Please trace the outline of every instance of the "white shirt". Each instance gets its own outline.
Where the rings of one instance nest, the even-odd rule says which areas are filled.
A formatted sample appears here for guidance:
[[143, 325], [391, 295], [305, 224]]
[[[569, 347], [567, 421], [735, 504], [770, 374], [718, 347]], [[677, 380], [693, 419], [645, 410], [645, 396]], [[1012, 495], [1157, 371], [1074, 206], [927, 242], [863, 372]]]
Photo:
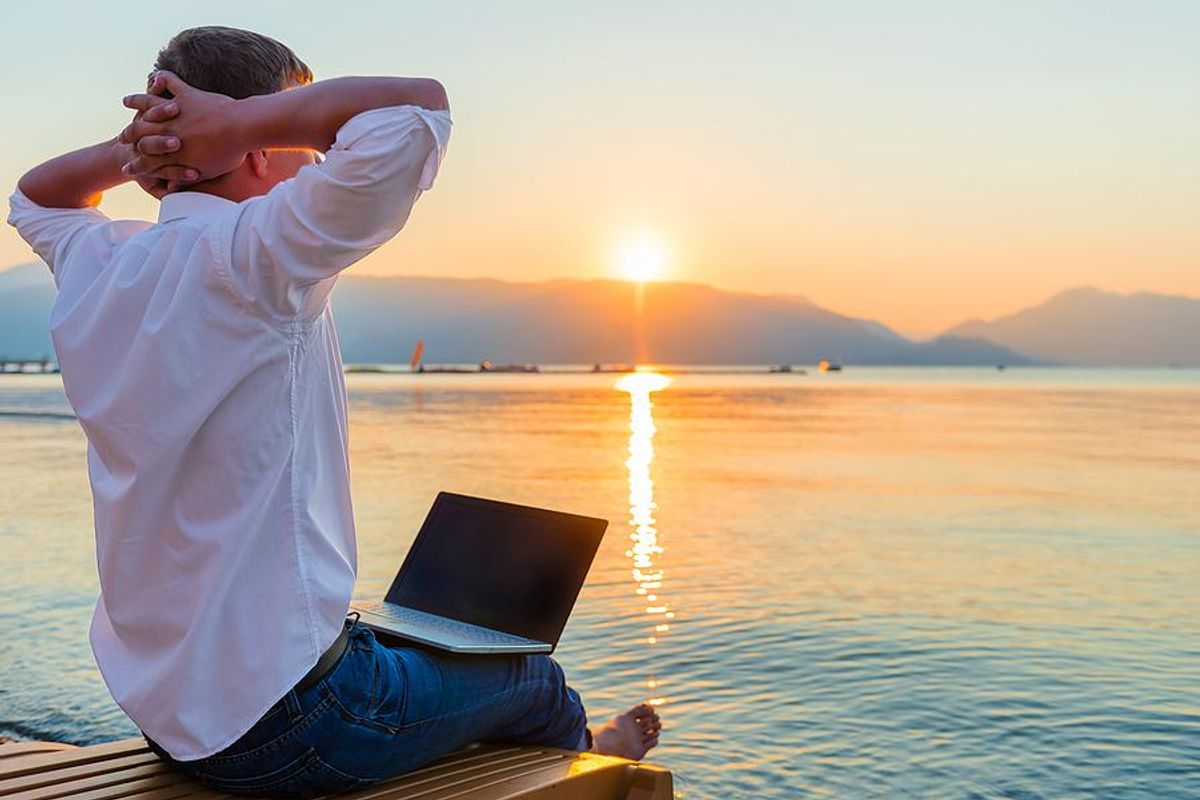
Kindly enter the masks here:
[[405, 106], [364, 112], [344, 124], [326, 158], [261, 196], [239, 203], [192, 191], [165, 196], [157, 222], [110, 220], [96, 209], [48, 209], [14, 193], [9, 221], [51, 268], [59, 290], [50, 325], [67, 396], [87, 436], [101, 594], [92, 621], [91, 642], [98, 666], [116, 702], [141, 729], [179, 761], [215, 754], [238, 739], [312, 667], [342, 629], [356, 575], [356, 547], [349, 485], [345, 386], [329, 297], [338, 274], [399, 232], [422, 190], [430, 188], [445, 151], [451, 125], [449, 114]]

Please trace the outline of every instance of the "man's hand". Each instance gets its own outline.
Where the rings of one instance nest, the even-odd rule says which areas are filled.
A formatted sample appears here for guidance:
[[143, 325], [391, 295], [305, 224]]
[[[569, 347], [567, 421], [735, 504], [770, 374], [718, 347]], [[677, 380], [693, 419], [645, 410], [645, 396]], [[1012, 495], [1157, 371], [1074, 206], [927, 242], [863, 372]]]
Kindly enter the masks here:
[[[98, 205], [104, 192], [129, 181], [132, 176], [124, 172], [123, 167], [140, 155], [132, 146], [113, 139], [54, 158], [28, 171], [20, 180], [18, 185], [21, 192], [34, 203], [48, 208], [84, 208]], [[149, 114], [162, 125], [176, 117], [178, 110], [167, 98], [154, 97], [139, 109], [135, 121]], [[160, 199], [167, 189], [167, 184], [148, 177], [138, 176], [138, 183], [149, 193]]]
[[139, 111], [138, 117], [120, 134], [120, 142], [134, 146], [137, 154], [124, 166], [124, 174], [137, 180], [156, 179], [182, 184], [211, 179], [231, 171], [241, 164], [251, 147], [242, 141], [237, 124], [239, 115], [235, 109], [238, 101], [226, 96], [193, 88], [171, 72], [159, 71], [147, 93], [131, 95], [124, 99], [124, 106]]
[[[135, 122], [145, 120], [162, 123], [167, 122], [178, 116], [179, 108], [169, 98], [151, 95], [141, 95], [146, 99], [139, 103], [134, 118]], [[180, 143], [177, 137], [169, 136], [144, 137], [141, 144], [150, 152], [156, 154], [165, 154], [179, 150]], [[169, 181], [163, 178], [140, 176], [133, 178], [143, 190], [160, 200], [169, 190]], [[141, 155], [135, 144], [124, 144], [118, 137], [116, 144], [118, 159], [122, 174], [126, 174], [126, 166]], [[195, 174], [193, 170], [181, 166], [179, 173], [183, 179], [194, 180]]]
[[[121, 141], [134, 145], [138, 153], [125, 168], [127, 177], [166, 179], [171, 190], [218, 177], [237, 168], [250, 152], [275, 148], [302, 148], [325, 152], [333, 143], [340, 127], [358, 113], [391, 106], [414, 105], [429, 109], [448, 109], [445, 89], [435, 80], [423, 78], [361, 77], [336, 78], [280, 92], [237, 100], [190, 86], [172, 72], [159, 71], [147, 93], [125, 97], [125, 106], [145, 112], [121, 133]], [[159, 117], [174, 111], [179, 115], [168, 121]], [[169, 104], [155, 105], [170, 93]]]

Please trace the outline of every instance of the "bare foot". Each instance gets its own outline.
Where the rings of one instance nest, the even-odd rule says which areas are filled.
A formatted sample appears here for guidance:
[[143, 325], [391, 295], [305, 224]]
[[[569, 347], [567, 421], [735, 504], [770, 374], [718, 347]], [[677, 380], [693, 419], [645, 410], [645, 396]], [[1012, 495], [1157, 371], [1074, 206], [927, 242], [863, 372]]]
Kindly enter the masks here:
[[594, 730], [592, 752], [636, 760], [640, 760], [647, 752], [658, 744], [662, 723], [654, 707], [648, 704], [641, 704], [617, 716], [610, 722]]

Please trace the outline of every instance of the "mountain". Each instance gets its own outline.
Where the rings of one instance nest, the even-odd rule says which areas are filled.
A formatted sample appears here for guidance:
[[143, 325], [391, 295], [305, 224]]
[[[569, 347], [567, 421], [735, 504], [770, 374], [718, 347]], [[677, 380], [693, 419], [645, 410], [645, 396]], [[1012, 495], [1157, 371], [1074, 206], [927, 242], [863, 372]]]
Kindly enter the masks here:
[[[559, 280], [537, 283], [421, 278], [347, 278], [340, 282], [333, 301], [344, 355], [350, 362], [404, 362], [418, 338], [427, 341], [427, 362], [472, 363], [486, 358], [495, 362], [587, 363], [635, 362], [639, 359], [636, 286], [620, 280]], [[706, 285], [686, 283], [647, 283], [641, 305], [645, 357], [663, 363], [687, 364], [814, 363], [825, 357], [860, 364], [887, 363], [958, 364], [1030, 363], [1030, 359], [989, 344], [947, 340], [917, 345], [881, 325], [837, 314], [799, 298], [726, 292]]]
[[1119, 294], [1092, 288], [1077, 288], [1058, 294], [1040, 305], [988, 322], [976, 320], [964, 323], [947, 331], [947, 335], [977, 337], [1014, 349], [1044, 361], [1091, 366], [1131, 366], [1154, 367], [1169, 365], [1200, 366], [1200, 299], [1151, 293]]
[[50, 273], [41, 262], [14, 267], [0, 272], [0, 358], [29, 358], [54, 357], [48, 329], [49, 312], [56, 292]]
[[[967, 337], [945, 337], [916, 344], [878, 323], [836, 314], [801, 297], [733, 293], [694, 283], [654, 283], [645, 285], [639, 326], [637, 287], [627, 282], [611, 280], [556, 280], [538, 283], [410, 277], [363, 277], [348, 274], [340, 281], [332, 299], [344, 358], [351, 363], [406, 362], [417, 339], [427, 341], [427, 363], [528, 362], [553, 363], [627, 363], [645, 359], [680, 364], [814, 363], [825, 357], [856, 364], [1028, 364], [1032, 360], [1004, 347]], [[54, 289], [45, 267], [30, 265], [0, 272], [0, 357], [36, 357], [52, 352], [46, 330]]]
[[52, 292], [52, 279], [44, 265], [40, 263], [30, 263], [9, 268], [0, 272], [0, 294], [13, 290], [31, 287], [38, 287]]
[[902, 366], [936, 365], [949, 366], [1036, 365], [1040, 362], [1012, 349], [1001, 346], [981, 338], [949, 335], [943, 335], [928, 341], [916, 342], [905, 341], [904, 345], [880, 353], [871, 363]]

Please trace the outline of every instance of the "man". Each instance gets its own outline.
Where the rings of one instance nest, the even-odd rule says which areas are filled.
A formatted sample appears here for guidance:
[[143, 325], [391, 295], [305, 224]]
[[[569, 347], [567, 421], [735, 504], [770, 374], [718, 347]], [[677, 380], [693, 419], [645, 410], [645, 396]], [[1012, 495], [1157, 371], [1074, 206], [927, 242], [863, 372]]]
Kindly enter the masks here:
[[[346, 618], [357, 566], [349, 485], [345, 389], [329, 297], [339, 274], [400, 231], [421, 192], [431, 187], [445, 151], [451, 124], [444, 89], [429, 79], [347, 77], [313, 83], [310, 69], [285, 45], [252, 32], [209, 26], [181, 32], [159, 53], [148, 91], [124, 99], [137, 116], [118, 138], [53, 159], [21, 177], [8, 220], [51, 268], [59, 293], [50, 322], [67, 395], [87, 435], [101, 590], [91, 629], [92, 650], [111, 693], [165, 759], [220, 789], [241, 794], [304, 797], [366, 785], [418, 766], [475, 740], [501, 740], [585, 749], [638, 758], [657, 743], [660, 721], [652, 708], [639, 705], [590, 735], [582, 704], [549, 657], [452, 658], [417, 647], [385, 647], [363, 626]], [[161, 200], [158, 223], [109, 219], [96, 208], [103, 192], [132, 178]]]

